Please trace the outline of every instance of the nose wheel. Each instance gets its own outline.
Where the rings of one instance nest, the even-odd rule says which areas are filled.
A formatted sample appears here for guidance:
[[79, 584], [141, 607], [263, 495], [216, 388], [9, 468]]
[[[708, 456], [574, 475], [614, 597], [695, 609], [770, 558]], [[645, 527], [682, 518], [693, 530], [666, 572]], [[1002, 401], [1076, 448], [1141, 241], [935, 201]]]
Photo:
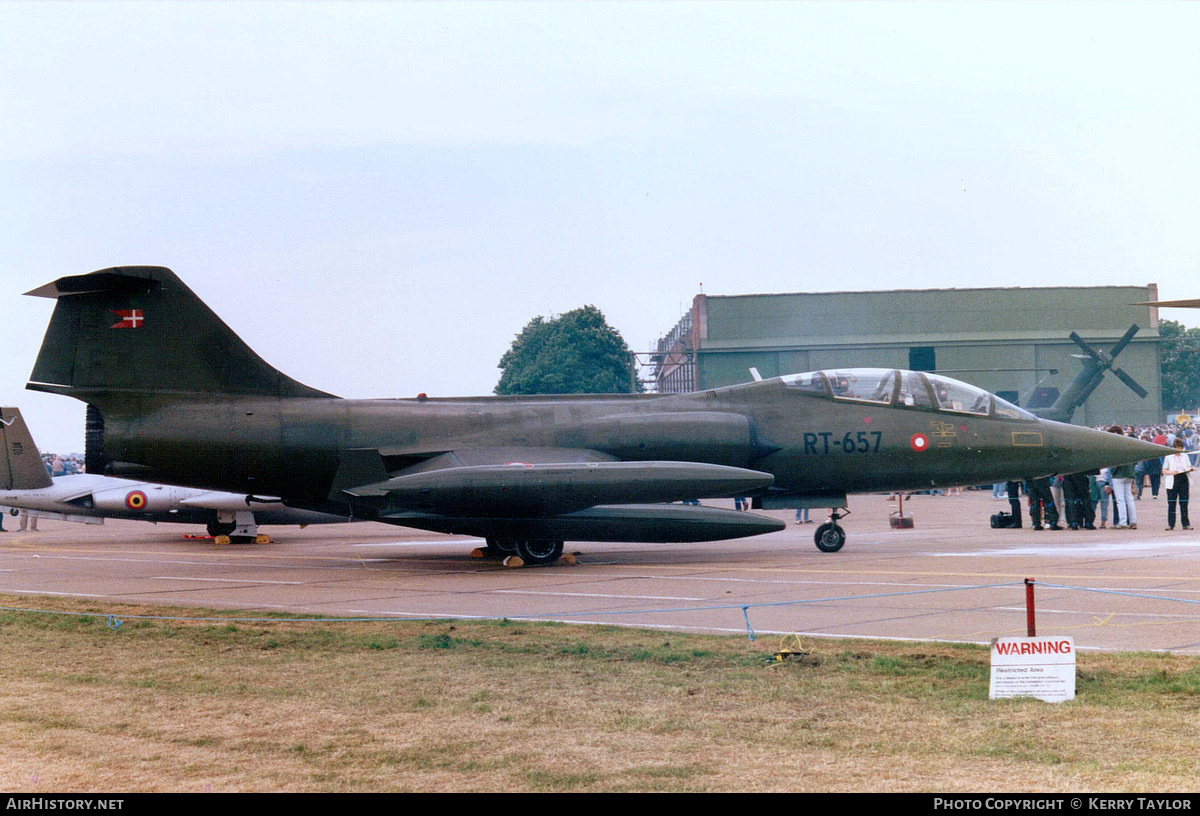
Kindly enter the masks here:
[[838, 525], [838, 521], [850, 513], [846, 512], [839, 514], [838, 509], [831, 509], [830, 521], [820, 525], [815, 531], [814, 540], [816, 547], [823, 552], [831, 553], [839, 551], [843, 547], [846, 537], [844, 529]]

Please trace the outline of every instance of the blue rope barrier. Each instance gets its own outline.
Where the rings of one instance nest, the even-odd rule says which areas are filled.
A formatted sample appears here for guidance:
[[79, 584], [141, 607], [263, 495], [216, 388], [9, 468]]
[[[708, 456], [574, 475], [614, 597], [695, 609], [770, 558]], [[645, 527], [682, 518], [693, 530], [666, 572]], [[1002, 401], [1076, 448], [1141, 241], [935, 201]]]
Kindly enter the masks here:
[[[626, 615], [714, 611], [741, 609], [750, 642], [757, 640], [749, 615], [750, 609], [893, 597], [900, 597], [958, 591], [1023, 586], [1024, 582], [1016, 581], [991, 584], [856, 595], [833, 596], [809, 599], [743, 604], [720, 604], [701, 606], [626, 610], [553, 612], [534, 614], [515, 614], [477, 617], [486, 620], [535, 620], [569, 616], [578, 617], [608, 617]], [[170, 622], [241, 623], [323, 623], [408, 622], [437, 622], [465, 619], [452, 616], [422, 617], [208, 617], [153, 615], [128, 615], [118, 618], [115, 614], [99, 612], [77, 612], [0, 606], [0, 610], [13, 612], [81, 617], [104, 617], [107, 628], [117, 632], [127, 620], [140, 620]], [[1039, 582], [1037, 586], [1050, 588], [1199, 605], [1200, 601], [1124, 590], [1112, 590]]]
[[[241, 623], [324, 623], [357, 622], [392, 622], [403, 621], [426, 622], [455, 620], [460, 618], [442, 616], [425, 618], [411, 617], [359, 617], [341, 618], [319, 617], [207, 617], [126, 615], [124, 619], [118, 619], [115, 615], [98, 612], [79, 612], [0, 606], [0, 611], [7, 611], [24, 613], [83, 617], [106, 617], [106, 624], [111, 629], [118, 629], [127, 620], [138, 620], [176, 622]], [[496, 616], [496, 620], [516, 616]]]
[[[787, 606], [888, 597], [897, 597], [978, 589], [1023, 586], [1023, 581], [1003, 583], [859, 595], [837, 596], [811, 599], [745, 604], [722, 604], [705, 606], [630, 610], [554, 612], [534, 614], [479, 616], [481, 620], [533, 620], [567, 616], [602, 617], [654, 613], [673, 613], [741, 609], [751, 643], [756, 637], [749, 618], [748, 609]], [[345, 623], [410, 621], [414, 622], [431, 622], [461, 619], [450, 616], [428, 617], [350, 617], [346, 618], [312, 617], [303, 618], [293, 617], [203, 617], [126, 615], [123, 620], [109, 613], [105, 621], [108, 628], [115, 631], [123, 624], [125, 619], [176, 622], [243, 623]], [[0, 606], [0, 610], [17, 612], [84, 617], [95, 617], [106, 613], [90, 612], [75, 612]]]
[[748, 636], [751, 643], [755, 640], [755, 634], [749, 619], [748, 612], [748, 606], [743, 606], [742, 609], [745, 622], [748, 632]]
[[1171, 601], [1188, 604], [1200, 604], [1200, 600], [1196, 600], [1140, 593], [1124, 590], [1113, 590], [1046, 583], [1039, 583], [1035, 586], [1097, 593], [1166, 601]]

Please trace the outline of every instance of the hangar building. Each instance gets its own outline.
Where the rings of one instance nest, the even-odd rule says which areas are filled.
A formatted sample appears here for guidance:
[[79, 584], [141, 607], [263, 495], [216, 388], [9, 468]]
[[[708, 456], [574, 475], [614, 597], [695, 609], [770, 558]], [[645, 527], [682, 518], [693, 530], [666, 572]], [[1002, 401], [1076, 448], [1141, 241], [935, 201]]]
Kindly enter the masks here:
[[1072, 331], [1103, 355], [1110, 351], [1133, 324], [1140, 328], [1114, 363], [1149, 392], [1144, 400], [1110, 372], [1071, 419], [1076, 424], [1151, 424], [1162, 420], [1158, 309], [1133, 303], [1157, 300], [1157, 284], [1139, 286], [999, 288], [695, 296], [691, 309], [651, 353], [653, 367], [652, 388], [664, 393], [695, 391], [749, 381], [753, 366], [764, 378], [810, 370], [857, 367], [899, 368], [939, 372], [976, 385], [1027, 408], [1048, 406], [1079, 372], [1081, 349], [1068, 337]]

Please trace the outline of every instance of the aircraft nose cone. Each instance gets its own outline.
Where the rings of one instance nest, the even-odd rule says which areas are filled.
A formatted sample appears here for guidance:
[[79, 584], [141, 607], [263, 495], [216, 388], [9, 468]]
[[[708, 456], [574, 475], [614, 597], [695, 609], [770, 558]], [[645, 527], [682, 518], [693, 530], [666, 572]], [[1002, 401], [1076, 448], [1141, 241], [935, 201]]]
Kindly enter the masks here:
[[1052, 465], [1057, 473], [1073, 473], [1133, 463], [1161, 457], [1173, 453], [1172, 449], [1135, 438], [1068, 424], [1044, 421], [1044, 431]]

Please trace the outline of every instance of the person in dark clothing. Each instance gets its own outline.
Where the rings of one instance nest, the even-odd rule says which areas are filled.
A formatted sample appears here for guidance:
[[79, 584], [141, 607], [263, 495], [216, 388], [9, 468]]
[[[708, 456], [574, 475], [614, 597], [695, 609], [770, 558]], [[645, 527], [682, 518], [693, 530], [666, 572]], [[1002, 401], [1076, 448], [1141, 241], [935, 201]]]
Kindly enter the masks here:
[[1010, 507], [1012, 517], [1011, 528], [1022, 528], [1022, 511], [1020, 501], [1020, 481], [1015, 480], [1011, 480], [1006, 482], [1006, 491]]
[[[1162, 479], [1163, 467], [1161, 459], [1151, 459], [1143, 463], [1143, 471], [1149, 480], [1152, 499], [1158, 499]], [[1142, 492], [1139, 489], [1139, 498]]]
[[1090, 497], [1090, 483], [1089, 474], [1085, 473], [1064, 474], [1063, 481], [1063, 488], [1066, 520], [1070, 529], [1074, 530], [1083, 529], [1095, 529], [1094, 522], [1094, 509]]
[[1048, 528], [1052, 530], [1060, 530], [1064, 529], [1058, 524], [1059, 515], [1051, 494], [1049, 476], [1035, 479], [1026, 479], [1025, 488], [1033, 530], [1044, 530], [1042, 523], [1044, 515]]

